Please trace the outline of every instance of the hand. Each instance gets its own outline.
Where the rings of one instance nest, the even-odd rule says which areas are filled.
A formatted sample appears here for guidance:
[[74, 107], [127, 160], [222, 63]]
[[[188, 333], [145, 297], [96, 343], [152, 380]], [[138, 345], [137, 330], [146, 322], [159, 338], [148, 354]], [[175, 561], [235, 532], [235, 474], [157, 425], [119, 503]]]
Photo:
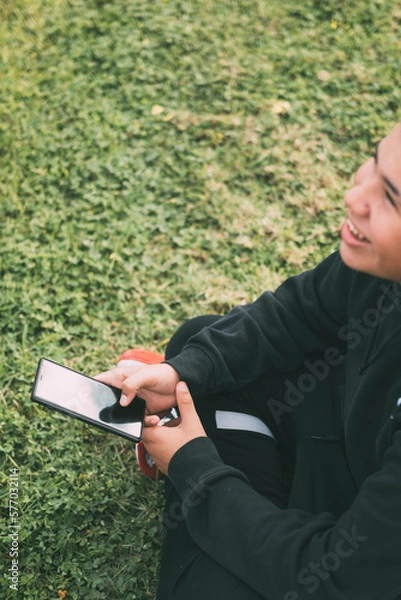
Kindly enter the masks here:
[[127, 367], [118, 367], [112, 370], [98, 374], [95, 378], [100, 381], [116, 387], [122, 390], [122, 395], [120, 401], [121, 406], [127, 406], [137, 394], [146, 401], [148, 414], [162, 414], [168, 411], [176, 405], [175, 389], [179, 380], [179, 376], [175, 369], [167, 364], [158, 364], [156, 365], [146, 365], [140, 366], [136, 365]]
[[187, 386], [183, 381], [180, 381], [175, 388], [176, 401], [180, 412], [180, 419], [173, 421], [171, 426], [157, 426], [158, 421], [157, 417], [148, 417], [148, 426], [144, 428], [142, 439], [147, 450], [161, 472], [167, 475], [170, 461], [173, 456], [180, 448], [193, 439], [200, 437], [206, 437], [206, 433], [198, 416], [191, 396]]

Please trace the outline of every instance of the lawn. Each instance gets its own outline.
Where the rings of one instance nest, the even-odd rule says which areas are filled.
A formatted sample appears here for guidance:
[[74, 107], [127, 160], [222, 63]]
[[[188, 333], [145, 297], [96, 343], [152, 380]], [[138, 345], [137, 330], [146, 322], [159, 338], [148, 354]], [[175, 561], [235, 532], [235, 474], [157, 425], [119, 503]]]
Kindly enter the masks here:
[[[0, 0], [0, 211], [1, 223], [0, 366], [1, 598], [31, 600], [154, 599], [159, 565], [162, 486], [144, 478], [137, 469], [133, 444], [34, 405], [29, 396], [38, 359], [44, 355], [90, 375], [113, 365], [121, 350], [139, 346], [161, 351], [181, 321], [200, 313], [226, 313], [233, 305], [251, 301], [267, 288], [274, 289], [283, 278], [310, 267], [338, 247], [338, 231], [345, 213], [342, 198], [356, 167], [372, 154], [374, 145], [400, 120], [401, 4], [392, 0], [203, 0]], [[11, 550], [18, 550], [18, 593], [10, 588], [12, 570]], [[19, 527], [13, 530], [10, 499]], [[18, 477], [18, 498], [12, 470]]]

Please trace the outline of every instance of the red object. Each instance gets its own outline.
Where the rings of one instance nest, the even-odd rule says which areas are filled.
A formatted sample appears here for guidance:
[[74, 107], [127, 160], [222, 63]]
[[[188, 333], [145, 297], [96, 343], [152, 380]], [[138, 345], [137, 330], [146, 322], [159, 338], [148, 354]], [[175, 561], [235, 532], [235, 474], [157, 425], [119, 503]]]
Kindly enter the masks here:
[[151, 456], [147, 451], [143, 443], [139, 442], [136, 446], [136, 456], [139, 468], [144, 475], [150, 478], [155, 481], [159, 480], [164, 476], [159, 470], [153, 460]]
[[133, 360], [144, 363], [149, 365], [154, 364], [158, 364], [164, 360], [164, 357], [160, 354], [156, 352], [144, 349], [128, 349], [119, 357], [118, 362], [125, 360]]
[[[148, 452], [147, 452], [143, 443], [139, 442], [136, 446], [136, 454], [138, 465], [142, 473], [147, 476], [156, 481], [162, 477], [162, 475]], [[165, 358], [159, 353], [144, 349], [129, 349], [122, 353], [118, 360], [118, 364], [121, 361], [128, 361], [130, 360], [140, 362], [149, 365], [161, 363]]]

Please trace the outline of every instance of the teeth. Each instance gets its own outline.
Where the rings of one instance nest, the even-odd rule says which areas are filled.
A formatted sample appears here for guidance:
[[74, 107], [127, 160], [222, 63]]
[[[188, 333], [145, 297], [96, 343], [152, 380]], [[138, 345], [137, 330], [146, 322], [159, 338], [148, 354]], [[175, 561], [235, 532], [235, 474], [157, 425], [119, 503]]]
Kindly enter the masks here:
[[347, 224], [350, 230], [355, 237], [361, 241], [368, 241], [367, 238], [362, 235], [349, 219], [347, 219]]

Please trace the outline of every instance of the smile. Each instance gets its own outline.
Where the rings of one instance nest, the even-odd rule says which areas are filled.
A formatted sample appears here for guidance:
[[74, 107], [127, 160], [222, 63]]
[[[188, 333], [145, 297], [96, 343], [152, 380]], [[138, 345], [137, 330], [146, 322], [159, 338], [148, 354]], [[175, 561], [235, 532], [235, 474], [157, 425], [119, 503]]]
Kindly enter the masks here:
[[348, 217], [346, 221], [348, 227], [352, 234], [359, 240], [365, 242], [369, 242], [369, 241], [355, 226]]

